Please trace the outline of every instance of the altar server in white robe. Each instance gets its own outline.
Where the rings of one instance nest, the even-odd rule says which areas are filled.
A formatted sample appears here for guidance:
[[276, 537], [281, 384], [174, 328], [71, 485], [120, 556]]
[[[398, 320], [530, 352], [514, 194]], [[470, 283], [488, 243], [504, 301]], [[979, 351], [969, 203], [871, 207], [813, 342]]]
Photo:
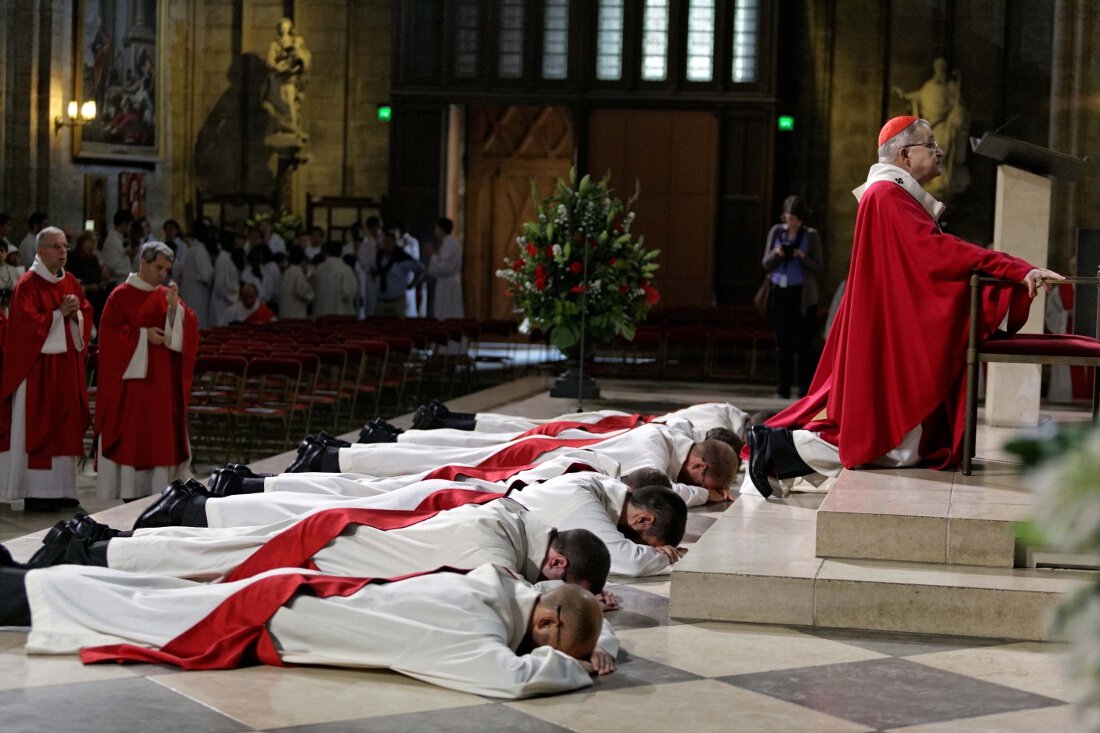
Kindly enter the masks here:
[[532, 460], [527, 453], [523, 464], [541, 462], [580, 447], [599, 453], [618, 462], [623, 473], [643, 468], [656, 468], [684, 487], [678, 490], [690, 505], [728, 499], [728, 491], [737, 469], [737, 457], [728, 445], [712, 440], [696, 443], [682, 432], [660, 425], [648, 424], [610, 437], [585, 436], [596, 441], [580, 446], [562, 439], [562, 445], [554, 445], [560, 439], [531, 436], [499, 446], [463, 448], [439, 447], [429, 451], [416, 444], [358, 444], [345, 448], [328, 448], [316, 443], [312, 449], [314, 456], [305, 461], [309, 470], [342, 473], [358, 473], [376, 476], [399, 475], [428, 471], [442, 465], [478, 466], [486, 461], [506, 466], [511, 465], [510, 453], [534, 446], [543, 446]]
[[[613, 573], [634, 577], [667, 573], [680, 555], [676, 550], [685, 532], [687, 508], [682, 499], [666, 487], [641, 484], [629, 475], [620, 480], [594, 472], [566, 474], [524, 487], [509, 496], [529, 509], [533, 517], [560, 530], [583, 529], [592, 532], [605, 544], [610, 554], [610, 568]], [[202, 500], [206, 525], [210, 527], [244, 527], [290, 520], [322, 508], [357, 508], [413, 510], [433, 492], [456, 486], [453, 481], [436, 479], [417, 483], [372, 497], [350, 499], [329, 494], [279, 492], [241, 495]], [[499, 484], [469, 479], [460, 486], [477, 491], [498, 492], [503, 489]]]
[[[463, 692], [510, 699], [568, 691], [592, 684], [586, 665], [578, 660], [591, 657], [602, 622], [599, 605], [589, 593], [569, 584], [541, 594], [506, 568], [486, 564], [466, 574], [440, 572], [380, 585], [367, 585], [350, 595], [322, 597], [300, 592], [272, 611], [262, 632], [270, 635], [279, 663], [390, 669], [422, 681]], [[5, 599], [0, 625], [31, 625], [25, 648], [32, 654], [69, 654], [84, 650], [85, 655], [103, 645], [127, 643], [155, 649], [163, 648], [243, 589], [296, 574], [311, 578], [325, 576], [298, 569], [278, 569], [249, 579], [223, 584], [200, 584], [180, 579], [140, 575], [101, 567], [60, 566], [27, 572], [4, 568], [0, 577]]]

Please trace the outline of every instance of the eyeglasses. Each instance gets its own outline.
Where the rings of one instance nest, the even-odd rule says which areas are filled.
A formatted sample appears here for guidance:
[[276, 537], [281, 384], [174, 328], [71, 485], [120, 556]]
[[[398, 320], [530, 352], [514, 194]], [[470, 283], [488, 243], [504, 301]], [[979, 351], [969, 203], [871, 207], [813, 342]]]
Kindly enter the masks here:
[[561, 648], [561, 643], [562, 625], [560, 611], [561, 613], [562, 604], [558, 604], [555, 610], [557, 622], [557, 628], [558, 632], [556, 644], [554, 648], [560, 650]]
[[942, 150], [936, 141], [933, 139], [924, 143], [911, 144], [903, 146], [902, 145], [902, 149], [913, 147], [922, 147], [926, 148], [930, 150], [935, 150], [939, 149]]

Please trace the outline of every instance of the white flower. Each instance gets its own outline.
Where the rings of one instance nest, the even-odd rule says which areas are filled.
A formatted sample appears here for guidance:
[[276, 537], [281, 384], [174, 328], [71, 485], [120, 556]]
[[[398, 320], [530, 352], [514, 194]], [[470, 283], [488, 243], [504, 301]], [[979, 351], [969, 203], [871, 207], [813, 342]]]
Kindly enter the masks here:
[[554, 244], [552, 248], [552, 252], [555, 257], [562, 255], [562, 247], [558, 244]]

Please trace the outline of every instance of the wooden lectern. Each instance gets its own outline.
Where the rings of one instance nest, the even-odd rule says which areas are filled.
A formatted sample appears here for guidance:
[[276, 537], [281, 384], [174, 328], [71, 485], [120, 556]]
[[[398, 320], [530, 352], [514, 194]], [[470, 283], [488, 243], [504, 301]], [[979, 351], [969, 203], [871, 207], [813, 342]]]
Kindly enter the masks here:
[[[970, 140], [974, 152], [998, 161], [997, 184], [993, 248], [1022, 258], [1039, 267], [1047, 267], [1052, 179], [1068, 182], [1075, 181], [1083, 170], [1086, 160], [992, 132]], [[1036, 364], [988, 364], [985, 418], [987, 425], [1014, 427], [1034, 426], [1038, 425], [1041, 382], [1041, 366]], [[1046, 295], [1041, 293], [1032, 307], [1029, 318], [1020, 333], [1042, 333]]]

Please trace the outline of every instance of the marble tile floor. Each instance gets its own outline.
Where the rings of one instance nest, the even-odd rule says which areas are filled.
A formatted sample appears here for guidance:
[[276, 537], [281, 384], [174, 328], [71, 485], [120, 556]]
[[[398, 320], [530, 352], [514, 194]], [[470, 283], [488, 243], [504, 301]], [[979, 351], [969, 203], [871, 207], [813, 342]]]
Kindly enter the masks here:
[[[311, 731], [331, 733], [358, 731], [532, 731], [784, 731], [1057, 732], [1075, 730], [1069, 688], [1060, 671], [1065, 645], [786, 627], [778, 625], [683, 621], [669, 618], [669, 577], [613, 579], [609, 587], [622, 598], [622, 609], [608, 614], [623, 643], [616, 672], [573, 694], [513, 702], [502, 702], [438, 688], [388, 672], [309, 668], [257, 667], [219, 672], [185, 672], [153, 665], [83, 666], [73, 657], [25, 656], [21, 630], [0, 631], [0, 731], [44, 731]], [[750, 411], [778, 404], [767, 391], [699, 384], [601, 382], [603, 398], [584, 407], [613, 406], [640, 412], [659, 411], [703, 400], [728, 400]], [[540, 394], [517, 396], [505, 410], [541, 418], [570, 411], [572, 404]], [[24, 534], [51, 526], [57, 516], [0, 512], [0, 529]], [[706, 532], [731, 505], [692, 509], [686, 534], [689, 546]], [[135, 516], [146, 501], [108, 510], [107, 515], [120, 525]], [[456, 409], [500, 410], [504, 405], [471, 401]], [[101, 509], [81, 493], [86, 509]]]

